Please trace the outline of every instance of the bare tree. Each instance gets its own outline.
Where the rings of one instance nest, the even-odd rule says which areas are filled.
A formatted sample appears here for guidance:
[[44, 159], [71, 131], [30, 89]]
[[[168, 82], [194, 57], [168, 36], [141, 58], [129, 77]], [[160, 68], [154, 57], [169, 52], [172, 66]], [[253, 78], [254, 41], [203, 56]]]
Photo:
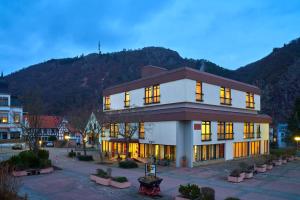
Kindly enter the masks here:
[[139, 123], [130, 123], [125, 121], [124, 123], [120, 123], [119, 125], [118, 132], [117, 130], [119, 137], [120, 135], [123, 139], [124, 137], [126, 148], [126, 158], [130, 157], [129, 156], [129, 143], [131, 142], [134, 135], [134, 134], [138, 132], [139, 128]]

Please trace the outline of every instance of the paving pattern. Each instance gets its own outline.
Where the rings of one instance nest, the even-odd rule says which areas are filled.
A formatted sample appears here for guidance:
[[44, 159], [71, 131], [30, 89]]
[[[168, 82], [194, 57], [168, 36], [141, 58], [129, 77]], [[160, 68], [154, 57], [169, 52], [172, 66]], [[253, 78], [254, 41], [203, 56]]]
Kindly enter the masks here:
[[[137, 193], [139, 185], [137, 179], [144, 174], [143, 166], [137, 169], [121, 169], [114, 166], [100, 165], [93, 162], [83, 162], [72, 159], [66, 157], [66, 149], [50, 149], [50, 154], [54, 164], [62, 169], [48, 175], [44, 175], [32, 176], [21, 178], [22, 185], [20, 191], [21, 195], [27, 193], [30, 200], [48, 200], [69, 200], [67, 199], [102, 200], [151, 199]], [[284, 200], [282, 199], [295, 200], [300, 198], [300, 159], [282, 166], [276, 167], [269, 172], [262, 174], [257, 174], [254, 178], [238, 184], [230, 183], [225, 180], [229, 169], [232, 167], [230, 162], [206, 166], [202, 166], [192, 169], [168, 167], [159, 167], [158, 176], [162, 177], [161, 192], [162, 197], [158, 197], [154, 199], [173, 199], [178, 193], [178, 188], [180, 184], [193, 183], [214, 188], [216, 192], [216, 199], [224, 199], [229, 196], [236, 197], [245, 200], [254, 200], [258, 199], [269, 200]], [[89, 174], [94, 173], [97, 168], [104, 168], [111, 167], [113, 176], [126, 176], [134, 186], [127, 189], [116, 189], [109, 187], [97, 185], [89, 180]]]

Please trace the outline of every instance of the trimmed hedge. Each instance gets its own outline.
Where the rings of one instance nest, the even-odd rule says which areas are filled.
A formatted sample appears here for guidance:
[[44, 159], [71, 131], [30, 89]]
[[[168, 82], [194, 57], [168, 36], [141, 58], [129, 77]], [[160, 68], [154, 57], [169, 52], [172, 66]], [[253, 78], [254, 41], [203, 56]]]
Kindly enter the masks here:
[[72, 157], [70, 158], [76, 157], [76, 154], [72, 149], [71, 152], [68, 153], [68, 157]]
[[206, 200], [214, 200], [215, 198], [215, 193], [214, 189], [213, 189], [209, 187], [202, 187], [202, 188], [195, 184], [188, 184], [186, 185], [180, 185], [179, 190], [178, 190], [181, 195], [185, 198], [191, 199], [193, 200], [197, 199]]
[[77, 155], [78, 160], [83, 161], [93, 161], [93, 157], [90, 155], [85, 155], [87, 156], [83, 155], [79, 155], [78, 157]]
[[109, 178], [109, 176], [107, 172], [106, 172], [102, 169], [97, 169], [97, 174], [96, 175], [102, 178], [106, 178], [105, 179]]
[[135, 162], [131, 160], [123, 160], [125, 161], [120, 161], [119, 163], [119, 167], [122, 168], [128, 168], [126, 169], [131, 168], [138, 168], [138, 164]]
[[127, 177], [124, 177], [121, 176], [117, 177], [113, 177], [112, 180], [120, 183], [128, 182], [128, 181]]

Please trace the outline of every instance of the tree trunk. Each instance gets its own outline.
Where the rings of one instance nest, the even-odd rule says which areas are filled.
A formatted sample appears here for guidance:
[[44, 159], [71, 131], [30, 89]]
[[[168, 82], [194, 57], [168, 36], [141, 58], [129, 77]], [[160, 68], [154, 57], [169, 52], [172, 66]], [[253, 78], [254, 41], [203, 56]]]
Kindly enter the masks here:
[[126, 158], [129, 158], [129, 140], [130, 139], [126, 138]]
[[83, 139], [83, 144], [84, 156], [86, 156], [86, 143]]

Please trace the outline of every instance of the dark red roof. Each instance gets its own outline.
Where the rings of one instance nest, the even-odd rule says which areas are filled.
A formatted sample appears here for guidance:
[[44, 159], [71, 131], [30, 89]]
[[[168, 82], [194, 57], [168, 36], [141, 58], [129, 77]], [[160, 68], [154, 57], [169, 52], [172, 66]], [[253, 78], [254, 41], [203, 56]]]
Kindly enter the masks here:
[[[62, 117], [56, 116], [52, 116], [42, 115], [40, 116], [39, 117], [39, 122], [40, 120], [39, 128], [58, 128], [58, 127], [62, 120]], [[28, 116], [25, 116], [25, 119], [28, 120]]]

